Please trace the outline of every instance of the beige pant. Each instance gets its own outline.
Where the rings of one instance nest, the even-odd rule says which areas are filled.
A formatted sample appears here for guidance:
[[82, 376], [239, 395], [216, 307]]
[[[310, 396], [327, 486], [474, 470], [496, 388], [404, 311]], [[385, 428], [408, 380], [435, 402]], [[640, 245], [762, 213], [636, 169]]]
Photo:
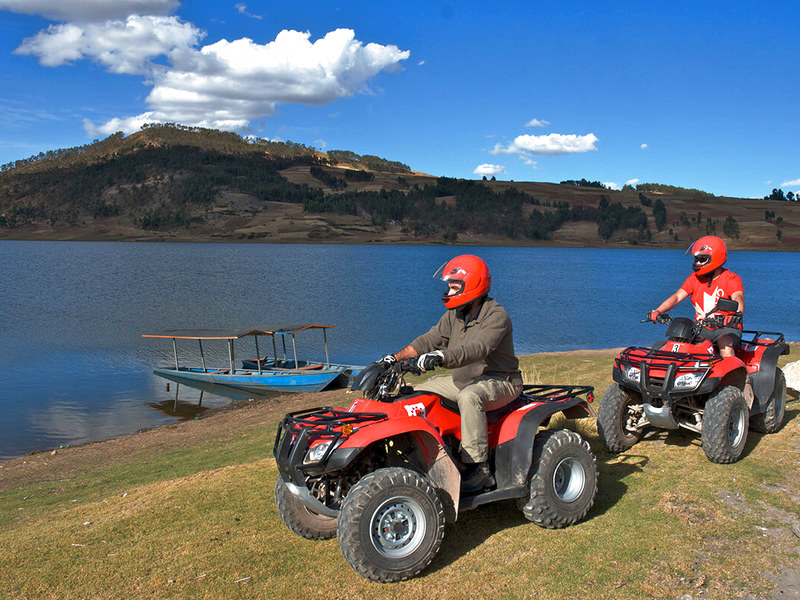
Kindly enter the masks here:
[[415, 386], [415, 390], [432, 392], [458, 403], [461, 419], [461, 460], [465, 463], [487, 462], [488, 458], [488, 438], [486, 412], [500, 408], [511, 402], [519, 396], [523, 387], [521, 379], [510, 381], [488, 377], [482, 377], [460, 390], [454, 384], [451, 375], [434, 376], [427, 381]]

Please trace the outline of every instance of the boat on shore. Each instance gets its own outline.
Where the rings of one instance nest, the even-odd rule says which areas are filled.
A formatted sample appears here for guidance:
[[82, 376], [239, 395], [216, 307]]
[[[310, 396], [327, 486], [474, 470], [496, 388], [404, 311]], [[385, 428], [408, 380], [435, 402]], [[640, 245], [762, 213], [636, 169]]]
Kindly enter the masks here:
[[[189, 330], [172, 330], [143, 334], [142, 337], [172, 339], [175, 365], [155, 368], [153, 372], [166, 379], [185, 384], [200, 383], [223, 386], [253, 392], [316, 392], [331, 387], [347, 385], [363, 367], [331, 362], [328, 354], [327, 331], [335, 326], [315, 324], [283, 324], [268, 323], [232, 330], [207, 329]], [[322, 331], [324, 344], [325, 361], [298, 357], [296, 335], [304, 331]], [[207, 366], [203, 345], [204, 341], [225, 341], [228, 347], [228, 365]], [[180, 363], [178, 351], [178, 340], [196, 340], [199, 346], [200, 365], [185, 366]], [[249, 337], [254, 340], [256, 359], [243, 359], [241, 368], [235, 368], [235, 342]], [[259, 336], [272, 338], [272, 356], [262, 356], [259, 345]], [[287, 348], [287, 342], [291, 339], [291, 354]]]

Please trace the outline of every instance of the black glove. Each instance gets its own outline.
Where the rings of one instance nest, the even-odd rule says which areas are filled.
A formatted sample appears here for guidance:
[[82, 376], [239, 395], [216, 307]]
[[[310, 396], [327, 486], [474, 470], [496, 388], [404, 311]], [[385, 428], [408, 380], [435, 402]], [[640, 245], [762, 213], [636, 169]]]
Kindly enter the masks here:
[[724, 325], [727, 327], [735, 327], [742, 324], [743, 321], [742, 314], [737, 312], [724, 318]]
[[442, 352], [437, 350], [437, 351], [426, 353], [419, 356], [417, 360], [417, 365], [420, 370], [424, 372], [435, 368], [442, 365], [444, 361]]

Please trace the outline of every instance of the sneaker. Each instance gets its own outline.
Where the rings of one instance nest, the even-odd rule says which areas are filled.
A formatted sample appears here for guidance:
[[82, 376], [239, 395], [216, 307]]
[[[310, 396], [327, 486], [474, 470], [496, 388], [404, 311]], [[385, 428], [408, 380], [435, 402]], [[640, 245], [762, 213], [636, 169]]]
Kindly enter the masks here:
[[465, 494], [470, 494], [479, 492], [490, 488], [495, 485], [495, 480], [490, 470], [487, 462], [472, 464], [464, 474], [461, 481], [461, 491]]

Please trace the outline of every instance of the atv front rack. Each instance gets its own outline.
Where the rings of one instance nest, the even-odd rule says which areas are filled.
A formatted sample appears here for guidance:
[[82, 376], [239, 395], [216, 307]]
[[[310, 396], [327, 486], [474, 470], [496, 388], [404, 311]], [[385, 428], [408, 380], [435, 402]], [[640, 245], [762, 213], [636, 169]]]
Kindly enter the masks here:
[[[386, 413], [357, 413], [344, 411], [330, 407], [322, 407], [288, 413], [280, 423], [277, 429], [273, 453], [279, 469], [291, 475], [295, 482], [302, 481], [299, 466], [314, 467], [325, 463], [335, 449], [340, 438], [353, 432], [356, 427], [364, 423], [381, 421], [387, 418]], [[330, 442], [322, 455], [310, 461], [305, 454], [312, 445], [317, 445], [324, 442]]]

